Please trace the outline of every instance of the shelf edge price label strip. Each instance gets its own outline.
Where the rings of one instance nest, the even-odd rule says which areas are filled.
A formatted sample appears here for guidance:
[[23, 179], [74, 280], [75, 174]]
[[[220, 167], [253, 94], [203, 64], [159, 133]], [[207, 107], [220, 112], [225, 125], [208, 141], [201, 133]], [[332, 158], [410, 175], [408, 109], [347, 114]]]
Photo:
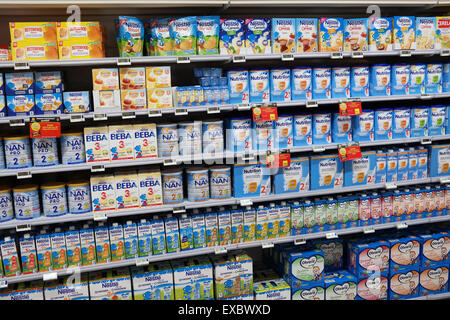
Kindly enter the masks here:
[[17, 225], [16, 227], [16, 231], [19, 232], [23, 232], [30, 231], [31, 229], [31, 225], [29, 224], [25, 224], [21, 225]]
[[411, 50], [400, 50], [399, 54], [401, 58], [402, 57], [410, 57], [412, 53], [411, 54]]
[[190, 57], [188, 56], [179, 56], [181, 57], [177, 57], [177, 63], [181, 64], [184, 63], [190, 63], [191, 61], [190, 62]]
[[43, 281], [51, 281], [56, 280], [58, 279], [58, 275], [57, 272], [52, 272], [50, 273], [44, 273], [43, 276]]
[[207, 108], [207, 114], [213, 114], [220, 113], [220, 108], [217, 106], [211, 106]]
[[273, 106], [262, 106], [260, 107], [254, 107], [252, 108], [253, 120], [257, 122], [262, 121], [277, 121], [278, 119], [278, 112], [277, 107]]
[[306, 106], [307, 108], [318, 107], [318, 104], [316, 100], [308, 100], [310, 101], [306, 101]]
[[61, 136], [61, 124], [58, 118], [49, 118], [43, 119], [31, 117], [30, 122], [30, 138], [57, 138]]
[[349, 116], [360, 115], [362, 112], [361, 102], [355, 101], [351, 101], [347, 102], [344, 102], [339, 104], [339, 108], [340, 116]]
[[356, 159], [360, 159], [362, 157], [361, 150], [359, 144], [355, 143], [351, 143], [346, 146], [342, 145], [339, 145], [338, 150], [340, 161], [348, 161]]
[[253, 205], [253, 201], [250, 199], [241, 199], [240, 202], [240, 206], [244, 207], [247, 206], [251, 206]]
[[85, 120], [84, 115], [80, 114], [75, 114], [70, 116], [70, 120], [71, 124], [73, 122], [84, 122]]
[[305, 238], [301, 238], [299, 239], [295, 239], [294, 242], [295, 245], [301, 245], [306, 244], [306, 240]]
[[364, 56], [363, 52], [361, 51], [352, 51], [351, 56], [353, 58], [363, 58]]
[[136, 118], [136, 116], [135, 112], [123, 112], [122, 115], [122, 119], [132, 119]]
[[403, 229], [408, 228], [408, 224], [405, 222], [401, 222], [403, 223], [398, 223], [396, 227], [398, 228], [396, 229]]
[[1, 280], [0, 281], [0, 288], [7, 288], [8, 286], [8, 281], [4, 279], [3, 279]]
[[440, 53], [441, 56], [450, 56], [450, 49], [442, 49]]
[[222, 254], [226, 254], [227, 252], [227, 248], [225, 247], [216, 247], [214, 252], [215, 252], [216, 255]]
[[274, 243], [272, 242], [263, 242], [262, 245], [262, 249], [266, 249], [275, 247], [274, 246]]
[[375, 233], [375, 229], [372, 227], [364, 227], [363, 230], [364, 234], [368, 234]]
[[24, 119], [11, 119], [10, 121], [9, 119], [9, 124], [11, 127], [24, 126], [25, 126], [25, 122]]
[[136, 265], [137, 267], [141, 266], [145, 266], [149, 264], [149, 260], [146, 258], [137, 258], [136, 261]]
[[162, 115], [162, 114], [161, 110], [157, 109], [149, 109], [148, 112], [148, 116], [151, 117], [161, 117]]
[[29, 70], [30, 68], [29, 62], [14, 62], [14, 70]]
[[93, 216], [94, 221], [102, 221], [107, 220], [107, 217], [106, 212], [102, 211], [104, 212], [94, 212]]
[[128, 57], [120, 57], [122, 58], [117, 58], [117, 61], [116, 62], [118, 66], [127, 66], [131, 65], [131, 59]]
[[326, 239], [334, 239], [338, 238], [338, 236], [336, 232], [331, 232], [326, 234]]
[[233, 55], [232, 61], [234, 62], [232, 63], [241, 63], [246, 62], [246, 57], [244, 56], [237, 55]]
[[330, 56], [331, 59], [343, 59], [343, 53], [341, 52], [332, 52]]
[[290, 53], [285, 53], [281, 55], [281, 60], [284, 61], [293, 61], [294, 59], [294, 55]]
[[17, 172], [17, 176], [16, 174], [17, 179], [27, 179], [32, 177], [32, 175], [31, 171], [21, 171]]

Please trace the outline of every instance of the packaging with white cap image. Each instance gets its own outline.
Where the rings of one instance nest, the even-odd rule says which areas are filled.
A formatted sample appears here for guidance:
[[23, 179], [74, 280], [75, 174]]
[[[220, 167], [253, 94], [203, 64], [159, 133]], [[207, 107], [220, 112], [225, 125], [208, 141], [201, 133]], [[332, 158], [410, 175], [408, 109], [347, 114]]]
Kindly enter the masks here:
[[425, 92], [426, 70], [426, 65], [424, 64], [411, 64], [410, 67], [410, 85], [409, 94], [424, 94]]
[[365, 97], [369, 96], [369, 77], [370, 71], [369, 66], [351, 66], [350, 87], [351, 97]]
[[274, 145], [273, 145], [275, 149], [291, 149], [293, 146], [293, 117], [290, 115], [279, 115], [277, 120], [274, 123]]
[[427, 69], [426, 73], [425, 86], [425, 93], [429, 94], [432, 93], [441, 93], [442, 91], [442, 84], [443, 64], [441, 63], [431, 63], [426, 65], [426, 69]]
[[249, 102], [252, 103], [268, 103], [270, 100], [269, 69], [254, 69], [249, 71], [249, 87], [250, 85]]
[[351, 93], [350, 86], [350, 77], [351, 71], [350, 67], [333, 67], [331, 71], [331, 98], [349, 98]]
[[312, 75], [312, 99], [327, 99], [331, 98], [331, 67], [314, 67]]
[[252, 133], [253, 149], [261, 151], [273, 149], [274, 145], [274, 121], [252, 121]]
[[362, 185], [371, 184], [375, 183], [376, 159], [376, 153], [373, 151], [369, 151], [367, 152], [362, 152], [362, 156], [361, 158], [348, 161], [344, 161], [344, 186], [347, 187], [358, 185]]
[[280, 168], [277, 173], [274, 177], [274, 193], [276, 194], [294, 192], [305, 192], [309, 190], [309, 182], [310, 178], [309, 171], [309, 157], [292, 157], [291, 160], [290, 167]]
[[410, 123], [411, 137], [421, 137], [428, 136], [428, 124], [430, 108], [426, 106], [417, 106], [411, 108], [411, 116]]
[[362, 114], [358, 115], [352, 117], [353, 123], [353, 141], [361, 142], [362, 141], [374, 141], [374, 110], [367, 109], [362, 111]]
[[397, 108], [393, 109], [393, 117], [392, 138], [394, 139], [398, 139], [409, 138], [410, 136], [410, 108], [408, 107], [403, 107], [401, 108]]
[[393, 64], [391, 67], [391, 91], [392, 95], [409, 95], [410, 79], [410, 64]]
[[291, 82], [290, 84], [291, 77], [290, 72], [291, 72], [289, 68], [279, 68], [275, 69], [270, 69], [270, 76], [269, 80], [270, 86], [270, 100], [274, 102], [282, 102], [291, 100]]
[[313, 144], [312, 133], [312, 123], [313, 117], [309, 114], [299, 114], [294, 116], [293, 129], [294, 142], [294, 146], [305, 146]]
[[369, 86], [370, 96], [386, 96], [391, 95], [391, 66], [388, 64], [375, 64], [370, 67], [369, 82], [370, 80]]
[[297, 67], [291, 69], [291, 100], [312, 100], [312, 67]]
[[332, 122], [332, 118], [331, 113], [323, 113], [319, 114], [313, 114], [312, 131], [313, 133], [312, 138], [313, 144], [328, 144], [332, 142], [331, 129]]
[[332, 116], [332, 126], [331, 124], [332, 140], [333, 142], [342, 143], [352, 142], [352, 116], [343, 116], [338, 113], [333, 113]]
[[342, 187], [343, 183], [344, 175], [344, 167], [337, 154], [330, 154], [332, 155], [312, 156], [310, 161], [311, 190], [330, 189]]
[[393, 114], [393, 110], [388, 108], [382, 109], [375, 109], [375, 117], [374, 122], [375, 128], [374, 132], [375, 136], [375, 140], [387, 140], [392, 139], [392, 130]]
[[445, 133], [446, 107], [443, 105], [433, 105], [435, 106], [431, 106], [428, 110], [428, 134], [429, 136], [444, 135]]

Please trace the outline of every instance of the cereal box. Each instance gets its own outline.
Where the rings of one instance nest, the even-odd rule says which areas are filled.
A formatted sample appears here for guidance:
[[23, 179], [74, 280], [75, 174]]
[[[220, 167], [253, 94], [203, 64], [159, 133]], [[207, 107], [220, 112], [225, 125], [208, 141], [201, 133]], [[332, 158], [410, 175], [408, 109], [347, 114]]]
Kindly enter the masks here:
[[60, 93], [62, 92], [63, 88], [62, 77], [62, 73], [59, 71], [52, 71], [48, 72], [35, 72], [35, 88], [36, 94]]
[[142, 110], [147, 108], [146, 90], [144, 89], [138, 89], [134, 90], [121, 90], [121, 98], [122, 110]]
[[245, 52], [248, 54], [271, 53], [271, 20], [262, 18], [260, 19], [255, 19], [245, 19]]
[[18, 95], [16, 96], [6, 96], [7, 113], [9, 115], [7, 116], [25, 115], [33, 115], [35, 110], [34, 105], [35, 105], [34, 100], [34, 96], [32, 95]]
[[90, 111], [90, 96], [88, 91], [69, 92], [67, 91], [63, 93], [64, 107], [64, 112], [69, 113], [82, 113]]
[[296, 20], [292, 18], [272, 18], [271, 23], [272, 32], [271, 35], [272, 49], [272, 53], [296, 53]]
[[35, 86], [34, 77], [32, 72], [26, 72], [22, 73], [5, 73], [5, 81], [4, 85], [5, 89], [5, 94], [10, 96], [15, 95], [22, 95], [33, 94], [35, 90]]
[[197, 51], [197, 21], [196, 17], [185, 17], [169, 21], [169, 30], [172, 41], [173, 53], [175, 55], [195, 55]]
[[141, 21], [135, 17], [131, 17], [119, 16], [119, 20], [117, 20], [116, 27], [116, 36], [119, 52], [120, 57], [131, 57], [142, 56], [143, 52], [144, 42], [143, 44], [144, 32], [144, 27]]
[[156, 56], [164, 56], [173, 54], [173, 44], [171, 39], [169, 27], [169, 23], [170, 19], [166, 18], [164, 19], [153, 19], [150, 24], [151, 28], [151, 40], [153, 43], [154, 51]]
[[119, 83], [119, 70], [116, 68], [103, 68], [101, 69], [92, 69], [93, 90], [97, 91], [100, 90], [120, 90]]
[[400, 49], [404, 50], [415, 49], [416, 45], [415, 44], [415, 16], [394, 16], [393, 21], [393, 39], [394, 49]]
[[242, 19], [220, 19], [220, 34], [219, 32], [220, 41], [219, 42], [220, 54], [240, 54], [244, 53], [245, 49], [245, 21]]
[[65, 40], [85, 40], [95, 42], [102, 42], [102, 31], [100, 23], [97, 21], [93, 21], [91, 22], [57, 22], [56, 25], [57, 33], [57, 37], [58, 41]]
[[52, 114], [60, 114], [63, 112], [63, 108], [62, 97], [61, 93], [49, 93], [45, 94], [35, 94], [35, 115]]
[[379, 17], [381, 18], [373, 18], [369, 19], [369, 47], [370, 51], [388, 51], [392, 50], [392, 18], [385, 18]]
[[104, 48], [102, 42], [96, 42], [84, 40], [65, 40], [58, 42], [58, 49], [59, 59], [81, 59], [100, 58], [105, 57], [105, 53]]
[[197, 54], [201, 55], [214, 54], [218, 54], [219, 52], [218, 45], [219, 47], [219, 34], [220, 16], [202, 16], [197, 18]]
[[416, 17], [416, 24], [415, 28], [416, 40], [416, 49], [422, 50], [433, 49], [435, 48], [436, 26], [436, 17]]
[[436, 17], [436, 48], [439, 49], [446, 49], [450, 48], [450, 17]]
[[314, 18], [296, 18], [296, 38], [297, 46], [296, 53], [307, 52], [318, 52], [318, 20]]
[[320, 18], [319, 33], [319, 52], [342, 52], [343, 48], [343, 42], [344, 20], [341, 18]]
[[171, 86], [171, 70], [170, 66], [159, 66], [157, 67], [146, 67], [145, 69], [146, 83], [146, 87], [147, 89], [156, 88], [170, 88]]
[[146, 75], [145, 77], [146, 72], [145, 68], [142, 67], [138, 68], [120, 68], [120, 90], [139, 89], [145, 89], [146, 83]]
[[172, 108], [173, 104], [172, 103], [172, 92], [171, 88], [153, 88], [147, 90], [147, 105], [149, 109], [154, 108]]
[[344, 19], [344, 44], [343, 51], [368, 51], [368, 26], [366, 18], [358, 18], [354, 19]]

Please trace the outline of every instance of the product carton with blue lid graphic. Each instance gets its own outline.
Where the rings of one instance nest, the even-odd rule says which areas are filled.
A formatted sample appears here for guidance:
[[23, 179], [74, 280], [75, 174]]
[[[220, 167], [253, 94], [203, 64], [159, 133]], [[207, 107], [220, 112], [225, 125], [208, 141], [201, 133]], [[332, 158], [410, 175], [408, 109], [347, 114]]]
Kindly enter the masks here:
[[45, 283], [44, 292], [45, 300], [90, 300], [89, 288], [88, 275], [82, 273], [80, 279], [74, 279], [70, 281], [69, 277], [65, 277]]
[[296, 53], [296, 18], [271, 18], [271, 33], [272, 53]]
[[89, 284], [90, 300], [132, 300], [132, 289], [129, 268], [121, 268], [105, 271], [98, 271], [89, 273]]
[[414, 138], [415, 137], [423, 137], [428, 136], [428, 124], [430, 108], [418, 106], [419, 107], [413, 107], [411, 108], [410, 131], [410, 136]]
[[6, 96], [7, 116], [17, 116], [34, 115], [35, 111], [35, 106], [34, 95], [18, 95], [14, 96]]
[[397, 170], [397, 181], [404, 181], [408, 180], [409, 164], [409, 152], [403, 148], [399, 148], [397, 151], [397, 163], [398, 161]]
[[289, 285], [282, 279], [271, 279], [269, 280], [259, 281], [254, 283], [254, 292], [255, 300], [291, 300], [291, 289]]
[[370, 92], [369, 87], [369, 79], [370, 71], [369, 66], [351, 66], [350, 87], [350, 91], [351, 97], [368, 97]]
[[405, 237], [388, 239], [390, 246], [390, 262], [389, 269], [391, 273], [402, 269], [406, 269], [410, 268], [414, 269], [418, 269], [420, 265], [421, 243], [420, 237], [414, 236]]
[[416, 24], [415, 28], [416, 38], [416, 49], [421, 50], [427, 50], [435, 48], [436, 38], [436, 17], [415, 17]]
[[367, 18], [357, 18], [355, 19], [344, 19], [344, 44], [343, 51], [368, 51], [368, 23]]
[[331, 124], [332, 132], [332, 142], [343, 143], [351, 142], [353, 134], [352, 133], [352, 116], [343, 116], [338, 113], [333, 113], [332, 118], [332, 126]]
[[306, 114], [300, 114], [294, 116], [293, 130], [294, 140], [294, 146], [303, 146], [312, 145], [313, 141], [312, 136], [312, 124], [313, 116]]
[[324, 279], [325, 289], [325, 300], [355, 300], [357, 293], [357, 279], [354, 275], [347, 271], [343, 270], [333, 272], [325, 273]]
[[387, 168], [387, 154], [385, 151], [381, 150], [377, 150], [376, 157], [375, 184], [381, 183], [385, 183], [386, 182]]
[[252, 148], [252, 118], [240, 117], [236, 118], [227, 119], [225, 123], [226, 133], [226, 149], [233, 152], [249, 152]]
[[296, 38], [297, 46], [296, 53], [309, 52], [318, 52], [318, 19], [314, 18], [296, 18]]
[[219, 44], [219, 48], [220, 54], [243, 54], [245, 50], [245, 23], [244, 19], [220, 19]]
[[370, 69], [369, 82], [370, 80], [369, 86], [370, 96], [387, 96], [391, 95], [391, 66], [387, 64], [377, 64], [371, 66]]
[[425, 296], [435, 294], [444, 293], [448, 292], [448, 288], [449, 270], [448, 265], [441, 265], [432, 265], [426, 268], [420, 269], [420, 275], [419, 282], [420, 280], [419, 296]]
[[407, 50], [416, 49], [415, 38], [415, 16], [394, 16], [393, 21], [393, 39], [394, 49]]
[[265, 53], [270, 54], [272, 50], [271, 43], [271, 20], [266, 18], [252, 18], [250, 19], [245, 19], [245, 48], [246, 54], [263, 54]]
[[270, 100], [274, 102], [282, 102], [291, 100], [291, 82], [290, 84], [291, 77], [290, 72], [291, 72], [289, 68], [279, 68], [275, 69], [270, 69], [270, 76], [269, 80], [270, 84]]
[[249, 103], [266, 103], [270, 101], [270, 97], [271, 89], [269, 83], [269, 69], [254, 69], [249, 71]]
[[255, 162], [254, 163], [242, 164], [235, 164], [233, 168], [233, 183], [234, 195], [236, 198], [245, 197], [257, 197], [263, 194], [266, 194], [268, 190], [264, 182], [264, 178], [269, 175], [269, 170], [265, 168], [265, 166], [263, 163]]
[[411, 116], [409, 107], [404, 107], [406, 108], [395, 108], [393, 111], [393, 118], [392, 135], [392, 139], [400, 139], [409, 138], [410, 136], [410, 120]]
[[390, 246], [388, 242], [383, 240], [368, 242], [370, 243], [365, 243], [363, 239], [358, 241], [352, 241], [348, 243], [348, 270], [352, 273], [359, 279], [370, 277], [374, 273], [378, 273], [385, 277], [388, 276], [389, 270], [389, 266]]
[[436, 105], [429, 107], [428, 112], [428, 134], [429, 136], [444, 135], [445, 133], [445, 126], [446, 110], [447, 110], [446, 106], [442, 105]]
[[345, 161], [344, 166], [344, 186], [347, 187], [361, 185], [371, 184], [375, 183], [376, 159], [376, 151], [370, 151], [368, 152], [362, 152], [362, 156], [361, 158], [348, 161]]
[[426, 65], [424, 64], [411, 64], [410, 67], [410, 85], [409, 94], [424, 94], [425, 92], [426, 70], [427, 72]]
[[310, 178], [309, 169], [309, 157], [292, 157], [290, 167], [280, 168], [278, 172], [275, 174], [274, 181], [274, 193], [277, 194], [293, 192], [305, 192], [309, 190], [309, 182]]
[[35, 94], [35, 115], [60, 114], [64, 113], [63, 112], [63, 106], [62, 95], [59, 93], [50, 93], [48, 94]]
[[410, 299], [415, 298], [419, 296], [419, 268], [414, 269], [408, 268], [406, 269], [400, 269], [395, 271], [391, 271], [389, 277], [389, 291], [388, 296], [389, 300], [397, 300]]
[[312, 100], [312, 68], [308, 67], [297, 67], [291, 69], [291, 100]]
[[21, 73], [6, 73], [5, 76], [4, 90], [6, 95], [31, 95], [35, 93], [35, 87], [34, 76], [32, 72], [25, 72]]
[[173, 269], [174, 289], [174, 294], [175, 300], [214, 300], [213, 271], [211, 263], [208, 257], [197, 257], [193, 258], [173, 261], [171, 263]]
[[386, 108], [384, 109], [376, 109], [375, 112], [375, 117], [374, 121], [375, 129], [374, 134], [375, 132], [375, 140], [387, 140], [392, 139], [392, 132], [393, 114], [393, 110], [391, 109]]
[[418, 179], [424, 179], [428, 177], [428, 150], [423, 147], [419, 147], [418, 157], [418, 161], [417, 172]]
[[450, 175], [450, 145], [434, 145], [429, 147], [430, 158], [429, 165], [429, 169], [430, 177], [435, 177], [446, 176]]
[[369, 51], [388, 51], [392, 50], [392, 18], [374, 17], [369, 19]]
[[322, 250], [315, 249], [302, 252], [294, 251], [286, 254], [286, 259], [284, 262], [284, 270], [286, 279], [292, 289], [304, 287], [310, 285], [312, 283], [319, 284], [323, 284], [324, 262], [324, 255]]
[[344, 35], [344, 18], [319, 18], [319, 52], [343, 52]]
[[316, 156], [311, 157], [311, 163], [310, 161], [311, 168], [310, 172], [311, 176], [311, 190], [330, 189], [342, 187], [344, 178], [344, 174], [343, 163], [339, 159], [338, 155], [334, 155]]
[[35, 72], [35, 93], [38, 94], [61, 93], [63, 90], [63, 84], [62, 73], [59, 71], [49, 71], [45, 72]]
[[421, 240], [421, 245], [420, 266], [422, 270], [431, 266], [436, 265], [444, 265], [448, 266], [450, 259], [449, 259], [450, 241], [449, 232], [436, 232], [438, 233], [421, 234], [419, 236]]
[[392, 95], [408, 95], [410, 86], [410, 64], [393, 64], [391, 67], [391, 91]]
[[31, 281], [18, 283], [9, 284], [9, 286], [5, 288], [0, 290], [0, 300], [20, 301], [29, 300], [44, 300], [44, 284], [42, 280]]
[[172, 268], [169, 262], [158, 262], [160, 263], [155, 263], [142, 267], [135, 267], [131, 268], [132, 283], [134, 300], [174, 300], [173, 279], [173, 273]]
[[273, 147], [271, 148], [278, 149], [291, 149], [293, 146], [293, 115], [285, 115], [279, 114], [278, 119], [273, 122], [274, 127], [273, 136], [274, 136]]
[[313, 241], [312, 245], [317, 249], [322, 250], [324, 255], [324, 272], [330, 272], [343, 269], [344, 244], [342, 239], [329, 239], [327, 240], [317, 240]]
[[425, 93], [429, 94], [432, 93], [441, 93], [442, 91], [442, 82], [443, 64], [441, 63], [431, 63], [426, 65], [427, 71], [426, 70], [425, 89]]
[[331, 127], [332, 129], [332, 117], [331, 113], [318, 113], [313, 115], [312, 124], [312, 140], [313, 144], [328, 144], [332, 142]]
[[362, 141], [374, 141], [375, 136], [374, 123], [374, 119], [375, 115], [373, 110], [363, 110], [361, 114], [352, 117], [353, 123], [352, 127], [353, 129], [353, 141], [361, 142]]
[[252, 130], [253, 150], [266, 150], [274, 148], [274, 137], [275, 133], [274, 126], [274, 121], [252, 121]]
[[350, 84], [350, 77], [351, 71], [350, 67], [333, 67], [331, 71], [331, 98], [349, 98], [351, 93]]
[[249, 75], [248, 70], [244, 70], [238, 69], [240, 70], [232, 70], [228, 71], [227, 75], [228, 81], [228, 86], [230, 94], [230, 103], [234, 104], [237, 103], [249, 103]]
[[398, 166], [398, 156], [397, 152], [392, 149], [388, 149], [390, 150], [387, 150], [387, 165], [386, 178], [386, 182], [396, 182], [397, 180]]
[[197, 54], [202, 55], [215, 54], [219, 54], [219, 34], [220, 16], [202, 16], [197, 18]]
[[313, 68], [312, 79], [312, 99], [327, 99], [331, 98], [331, 68], [327, 67], [317, 67]]

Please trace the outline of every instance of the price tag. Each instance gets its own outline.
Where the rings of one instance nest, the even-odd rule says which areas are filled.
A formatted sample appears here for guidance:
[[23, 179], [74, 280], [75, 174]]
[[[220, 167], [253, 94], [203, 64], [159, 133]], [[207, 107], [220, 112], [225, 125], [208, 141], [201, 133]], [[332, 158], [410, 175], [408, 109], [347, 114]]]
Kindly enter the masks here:
[[146, 258], [137, 258], [136, 261], [136, 265], [137, 267], [141, 266], [145, 266], [149, 264], [149, 260]]
[[396, 187], [398, 186], [394, 183], [390, 182], [385, 184], [385, 189], [390, 190], [398, 188]]
[[30, 138], [56, 138], [61, 136], [61, 123], [59, 122], [59, 118], [40, 119], [36, 118], [30, 118]]
[[216, 247], [215, 250], [215, 254], [217, 255], [221, 254], [225, 254], [227, 253], [227, 249], [224, 247]]
[[10, 122], [9, 123], [11, 127], [22, 126], [26, 125], [25, 124], [25, 123], [24, 119], [12, 119], [8, 121]]
[[190, 63], [191, 61], [190, 62], [190, 57], [188, 56], [181, 56], [177, 57], [177, 63]]
[[432, 95], [428, 94], [421, 94], [420, 97], [420, 99], [432, 99]]
[[31, 171], [23, 171], [21, 172], [17, 172], [17, 179], [27, 179], [32, 177], [32, 175]]
[[95, 212], [94, 211], [93, 216], [94, 221], [102, 221], [107, 220], [107, 217], [106, 212]]
[[100, 121], [107, 120], [108, 118], [106, 114], [94, 114], [93, 119], [95, 121]]
[[290, 153], [270, 153], [270, 151], [269, 151], [266, 158], [266, 168], [280, 168], [289, 167], [290, 165], [290, 161], [291, 157]]
[[326, 239], [334, 239], [338, 238], [338, 237], [337, 233], [333, 232], [329, 233], [326, 234]]
[[16, 225], [16, 230], [17, 232], [21, 232], [30, 231], [31, 229], [31, 225], [29, 224], [24, 224], [22, 225]]
[[309, 108], [314, 107], [318, 107], [318, 104], [316, 100], [308, 100], [310, 101], [306, 101], [306, 107]]
[[122, 119], [132, 119], [136, 118], [136, 116], [135, 112], [123, 112], [122, 115]]
[[73, 122], [84, 122], [85, 120], [84, 116], [80, 114], [81, 115], [72, 115], [70, 116], [70, 120], [71, 124]]
[[396, 227], [398, 228], [396, 229], [404, 229], [408, 227], [407, 223], [403, 222], [404, 223], [398, 223]]
[[213, 114], [220, 113], [220, 108], [217, 106], [211, 106], [207, 108], [207, 113], [209, 114]]
[[306, 244], [306, 239], [302, 238], [300, 239], [295, 239], [294, 242], [295, 245], [301, 245]]
[[441, 184], [445, 184], [450, 183], [450, 177], [440, 177], [440, 182]]
[[105, 169], [104, 165], [93, 165], [91, 168], [91, 172], [104, 172], [105, 170]]
[[233, 63], [241, 63], [246, 62], [246, 58], [245, 56], [233, 55], [233, 59], [232, 57]]
[[411, 55], [411, 50], [400, 50], [400, 57], [410, 57]]
[[440, 53], [441, 56], [449, 56], [450, 54], [450, 49], [442, 49]]
[[363, 230], [364, 234], [368, 234], [375, 233], [375, 231], [373, 227], [367, 227], [363, 228]]
[[250, 161], [254, 160], [254, 155], [252, 154], [245, 154], [242, 156], [242, 160], [245, 161]]
[[321, 146], [313, 146], [312, 149], [313, 147], [313, 152], [321, 152], [325, 151], [325, 147]]
[[188, 110], [185, 108], [178, 108], [180, 109], [175, 109], [175, 115], [177, 116], [184, 115], [188, 115]]
[[183, 206], [179, 206], [181, 207], [174, 207], [173, 209], [173, 213], [176, 214], [185, 213], [186, 211], [185, 207]]
[[171, 166], [176, 165], [178, 164], [176, 160], [174, 159], [164, 159], [163, 161], [163, 165], [166, 166]]
[[43, 281], [52, 281], [58, 279], [58, 277], [57, 272], [53, 272], [49, 273], [44, 273], [43, 276]]
[[157, 109], [149, 109], [148, 114], [149, 117], [161, 117], [162, 115], [162, 114], [161, 110]]
[[253, 113], [253, 120], [256, 121], [276, 121], [278, 120], [278, 116], [277, 107], [255, 107], [252, 109]]
[[290, 53], [285, 53], [281, 55], [281, 60], [284, 61], [293, 61], [294, 59], [294, 55]]
[[362, 157], [361, 150], [359, 145], [354, 145], [346, 146], [339, 145], [338, 153], [341, 161], [347, 161], [356, 159], [360, 159]]
[[240, 206], [244, 206], [243, 207], [247, 206], [251, 206], [253, 205], [253, 201], [250, 199], [241, 199], [240, 202]]
[[118, 66], [126, 66], [131, 65], [131, 59], [128, 57], [119, 57], [121, 58], [117, 58], [117, 62], [116, 62]]
[[272, 248], [274, 247], [274, 243], [270, 242], [263, 242], [262, 244], [262, 248], [265, 249]]
[[430, 138], [422, 138], [421, 140], [421, 144], [426, 145], [426, 144], [430, 144], [432, 143], [432, 139]]
[[354, 58], [363, 58], [364, 56], [363, 52], [361, 51], [352, 51], [351, 53], [351, 57]]
[[333, 59], [343, 59], [343, 55], [342, 52], [332, 52], [330, 58]]
[[15, 62], [14, 65], [14, 70], [29, 70], [30, 68], [29, 62], [25, 62], [27, 61], [23, 62]]
[[237, 106], [237, 110], [240, 111], [245, 111], [250, 110], [251, 106], [248, 104], [238, 104]]
[[340, 103], [339, 106], [340, 115], [343, 116], [347, 116], [360, 115], [362, 112], [361, 102], [343, 102], [345, 103]]
[[0, 288], [7, 288], [8, 286], [8, 281], [6, 280], [0, 280]]

